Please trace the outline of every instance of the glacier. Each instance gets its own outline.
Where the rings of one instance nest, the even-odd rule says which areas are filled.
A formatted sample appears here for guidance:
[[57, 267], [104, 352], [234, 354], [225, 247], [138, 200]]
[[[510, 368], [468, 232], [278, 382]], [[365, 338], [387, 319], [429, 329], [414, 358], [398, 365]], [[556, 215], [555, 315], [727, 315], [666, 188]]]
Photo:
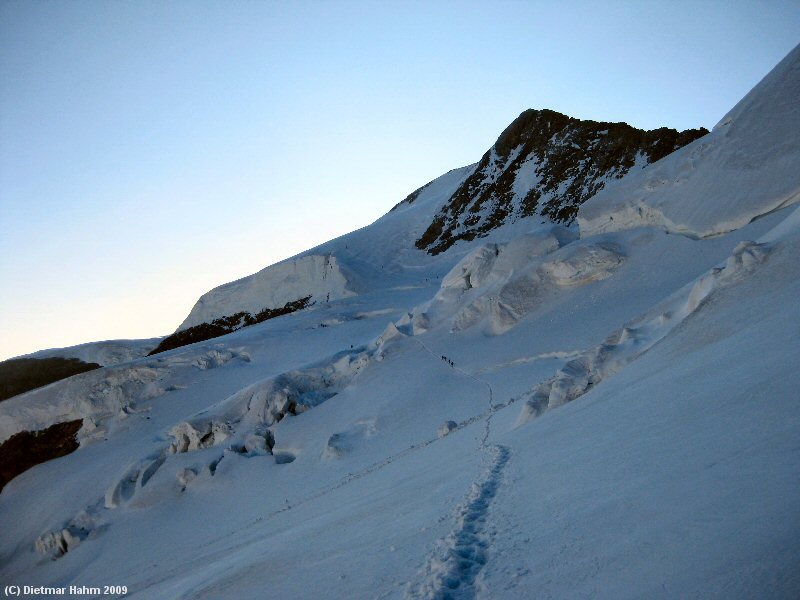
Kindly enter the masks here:
[[21, 473], [0, 492], [0, 573], [6, 585], [126, 585], [130, 598], [509, 598], [788, 598], [800, 595], [800, 372], [796, 367], [800, 349], [800, 153], [800, 48], [796, 48], [707, 135], [607, 185], [578, 209], [576, 222], [557, 224], [536, 216], [509, 220], [477, 239], [465, 239], [432, 256], [414, 245], [476, 167], [472, 165], [446, 173], [371, 225], [204, 295], [178, 329], [241, 311], [255, 311], [311, 294], [316, 301], [307, 308], [221, 336], [145, 357], [155, 341], [130, 342], [129, 355], [115, 346], [86, 346], [81, 356], [114, 355], [103, 367], [0, 402], [0, 442], [59, 423], [82, 419], [76, 451]]

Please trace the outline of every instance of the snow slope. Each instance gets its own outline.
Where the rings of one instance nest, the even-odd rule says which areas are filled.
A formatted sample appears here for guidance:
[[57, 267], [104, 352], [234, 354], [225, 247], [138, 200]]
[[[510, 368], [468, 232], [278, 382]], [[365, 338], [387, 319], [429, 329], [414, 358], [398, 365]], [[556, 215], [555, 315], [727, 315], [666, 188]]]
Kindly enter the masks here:
[[[105, 433], [86, 440], [78, 452], [29, 471], [10, 483], [1, 495], [3, 580], [33, 580], [56, 584], [105, 581], [110, 573], [140, 598], [240, 598], [268, 589], [277, 596], [440, 597], [453, 585], [464, 598], [482, 594], [494, 597], [597, 595], [603, 597], [751, 595], [770, 586], [785, 596], [798, 587], [790, 568], [796, 553], [797, 460], [788, 449], [796, 445], [798, 410], [791, 390], [800, 382], [792, 365], [797, 332], [784, 325], [796, 321], [798, 228], [766, 243], [758, 239], [787, 215], [782, 211], [731, 235], [700, 242], [647, 230], [618, 234], [617, 244], [631, 255], [613, 276], [569, 290], [501, 336], [451, 330], [447, 323], [415, 335], [385, 323], [402, 317], [401, 309], [376, 315], [392, 294], [347, 299], [328, 308], [342, 322], [322, 328], [318, 311], [293, 314], [222, 338], [209, 348], [189, 347], [119, 367], [131, 370], [160, 369], [158, 386], [172, 390], [160, 396], [136, 395], [136, 410], [98, 420]], [[717, 269], [740, 263], [742, 239], [755, 239], [766, 258], [746, 266], [723, 287], [716, 287], [651, 350], [568, 405], [518, 425], [539, 385], [621, 325], [635, 319], [675, 289], [691, 290]], [[276, 421], [265, 408], [277, 392], [292, 394], [309, 408]], [[759, 540], [756, 562], [741, 553], [740, 529]], [[234, 349], [251, 360], [214, 361], [215, 353]], [[420, 290], [407, 290], [406, 303], [417, 302]], [[644, 286], [655, 263], [664, 271]], [[271, 455], [264, 440], [267, 424], [273, 437]], [[456, 423], [443, 437], [438, 430], [448, 420]], [[41, 559], [69, 550], [55, 561]]]
[[[0, 403], [1, 439], [19, 431], [82, 417], [78, 451], [20, 474], [0, 494], [0, 580], [15, 585], [125, 585], [130, 598], [367, 598], [791, 598], [800, 595], [800, 454], [800, 373], [795, 364], [800, 353], [800, 207], [782, 207], [725, 233], [708, 237], [668, 234], [661, 222], [596, 233], [519, 221], [430, 257], [412, 244], [471, 169], [448, 173], [371, 226], [298, 256], [333, 256], [350, 270], [359, 291], [224, 336], [80, 375]], [[795, 87], [786, 81], [777, 91], [753, 90], [738, 122], [763, 122], [776, 103], [799, 107], [793, 98], [772, 98]], [[697, 163], [704, 179], [726, 186], [727, 166], [714, 162]], [[771, 184], [759, 169], [743, 171], [739, 182], [754, 193]], [[720, 199], [717, 220], [735, 222]], [[799, 74], [783, 62], [776, 72]], [[599, 206], [616, 216], [616, 203]]]
[[656, 226], [672, 232], [698, 237], [706, 237], [733, 230], [762, 215], [800, 201], [800, 113], [797, 109], [797, 99], [800, 95], [800, 45], [793, 50], [718, 123], [712, 132], [637, 173], [633, 173], [615, 186], [602, 190], [581, 208], [578, 217], [581, 233], [586, 236], [643, 226]]
[[[503, 531], [497, 538], [495, 561], [514, 564], [509, 570], [490, 570], [486, 585], [508, 597], [783, 598], [796, 597], [800, 588], [798, 571], [800, 516], [798, 512], [800, 473], [797, 450], [799, 420], [796, 367], [798, 331], [798, 314], [800, 229], [771, 245], [767, 259], [750, 272], [738, 274], [722, 288], [715, 289], [691, 316], [642, 357], [574, 403], [513, 431], [508, 443], [521, 449], [509, 466], [508, 478], [530, 482], [538, 492], [536, 503], [515, 490], [498, 498], [496, 519]], [[526, 532], [522, 541], [514, 532]]]

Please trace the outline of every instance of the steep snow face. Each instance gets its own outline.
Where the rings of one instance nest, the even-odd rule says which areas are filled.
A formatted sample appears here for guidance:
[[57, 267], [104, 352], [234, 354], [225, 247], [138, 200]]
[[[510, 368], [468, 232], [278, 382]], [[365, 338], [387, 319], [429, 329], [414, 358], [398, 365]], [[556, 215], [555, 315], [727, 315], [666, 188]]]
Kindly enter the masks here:
[[647, 166], [708, 132], [704, 129], [681, 131], [665, 128], [648, 131], [638, 130], [624, 123], [610, 123], [579, 120], [550, 110], [527, 110], [511, 123], [487, 152], [469, 176], [437, 214], [416, 243], [417, 247], [435, 255], [446, 250], [459, 241], [485, 237], [489, 232], [518, 219], [540, 214], [552, 221], [567, 223], [572, 221], [579, 206], [610, 182], [620, 178], [633, 169]]
[[[796, 261], [800, 238], [784, 229], [782, 239], [769, 235], [756, 240], [756, 246], [770, 243], [767, 259], [742, 269], [735, 257], [718, 275], [729, 274], [680, 326], [615, 375], [594, 386], [578, 400], [519, 427], [508, 439], [512, 448], [522, 443], [527, 450], [514, 454], [505, 472], [514, 485], [497, 494], [492, 508], [501, 531], [495, 534], [491, 561], [510, 568], [486, 568], [483, 584], [493, 598], [555, 597], [560, 598], [600, 597], [619, 598], [797, 597], [800, 587], [796, 561], [799, 554], [798, 477], [797, 328], [785, 325], [797, 322], [800, 275]], [[516, 492], [525, 482], [542, 492], [531, 495]]]
[[797, 107], [800, 90], [800, 45], [785, 58], [718, 123], [712, 132], [644, 170], [630, 175], [616, 185], [600, 192], [582, 206], [578, 214], [578, 223], [583, 236], [644, 226], [653, 226], [695, 237], [707, 237], [736, 229], [762, 215], [800, 201], [800, 112]]
[[299, 299], [311, 296], [311, 302], [335, 300], [355, 295], [356, 281], [333, 255], [307, 255], [290, 259], [268, 267], [252, 275], [218, 287], [204, 294], [177, 330], [181, 330], [240, 312], [255, 314], [266, 308], [274, 309]]
[[[433, 217], [449, 199], [475, 167], [471, 165], [450, 171], [421, 187], [397, 205], [389, 212], [370, 225], [319, 246], [302, 254], [333, 254], [352, 271], [357, 273], [363, 288], [373, 289], [395, 285], [418, 283], [431, 275], [430, 269], [446, 271], [459, 257], [441, 257], [435, 260], [415, 248], [414, 242], [424, 231]], [[426, 271], [420, 278], [420, 270]]]

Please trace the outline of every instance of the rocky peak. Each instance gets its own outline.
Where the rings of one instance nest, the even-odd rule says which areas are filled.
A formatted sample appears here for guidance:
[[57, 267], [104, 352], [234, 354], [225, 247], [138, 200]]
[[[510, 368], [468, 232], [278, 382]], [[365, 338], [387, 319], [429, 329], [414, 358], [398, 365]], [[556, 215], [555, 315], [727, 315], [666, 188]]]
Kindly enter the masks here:
[[525, 111], [504, 130], [495, 143], [484, 155], [473, 171], [445, 204], [415, 245], [433, 255], [446, 250], [459, 240], [469, 240], [486, 235], [509, 220], [539, 215], [560, 223], [572, 223], [580, 205], [602, 189], [607, 181], [623, 176], [635, 167], [644, 167], [709, 132], [704, 128], [682, 131], [666, 128], [648, 131], [637, 129], [625, 123], [611, 123], [576, 119], [548, 109], [538, 110], [529, 109]]
[[571, 118], [558, 112], [547, 109], [540, 110], [528, 109], [519, 115], [499, 136], [493, 147], [499, 157], [508, 157], [514, 149], [537, 138], [538, 143], [545, 141], [562, 129], [568, 124]]

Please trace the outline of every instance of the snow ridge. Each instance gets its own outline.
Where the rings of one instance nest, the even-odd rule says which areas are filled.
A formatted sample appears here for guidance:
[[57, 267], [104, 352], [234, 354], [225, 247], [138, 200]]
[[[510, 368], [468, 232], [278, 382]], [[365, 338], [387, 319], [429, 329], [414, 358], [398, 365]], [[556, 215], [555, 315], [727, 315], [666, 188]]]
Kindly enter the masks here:
[[580, 205], [610, 183], [614, 182], [633, 169], [640, 169], [707, 133], [703, 128], [679, 132], [666, 128], [649, 131], [638, 130], [624, 123], [609, 123], [575, 119], [551, 110], [526, 110], [507, 127], [495, 143], [484, 155], [474, 170], [436, 215], [426, 230], [416, 242], [416, 247], [434, 255], [444, 252], [459, 241], [483, 237], [506, 223], [538, 215], [555, 222], [571, 223]]

